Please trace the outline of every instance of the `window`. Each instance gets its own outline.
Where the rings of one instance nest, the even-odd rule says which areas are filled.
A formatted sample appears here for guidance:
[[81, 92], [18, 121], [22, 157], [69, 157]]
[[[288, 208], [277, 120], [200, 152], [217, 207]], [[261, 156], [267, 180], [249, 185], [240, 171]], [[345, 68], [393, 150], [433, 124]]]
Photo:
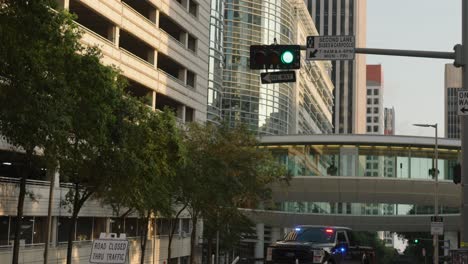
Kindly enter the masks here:
[[76, 240], [80, 241], [85, 240], [92, 240], [91, 236], [92, 236], [93, 219], [90, 217], [81, 217], [77, 219], [77, 221]]
[[344, 232], [337, 232], [337, 241], [338, 245], [340, 243], [347, 243], [347, 240]]
[[379, 102], [379, 98], [374, 98], [374, 104], [377, 104], [378, 106]]
[[64, 242], [68, 241], [68, 234], [69, 234], [72, 222], [71, 218], [69, 217], [59, 217], [58, 224], [58, 242]]
[[379, 113], [379, 109], [378, 108], [374, 108], [374, 113]]
[[184, 232], [188, 234], [189, 232], [190, 234], [190, 220], [192, 219], [186, 218], [188, 219], [183, 218], [185, 219], [181, 219], [182, 223], [182, 232]]
[[378, 123], [378, 119], [379, 119], [376, 115], [373, 119], [374, 124], [375, 123]]
[[371, 126], [367, 126], [367, 132], [372, 132]]
[[126, 218], [125, 221], [125, 232], [128, 238], [129, 237], [136, 237], [138, 233], [137, 232], [137, 218]]
[[371, 89], [367, 89], [367, 95], [371, 95], [372, 94], [372, 90]]
[[187, 70], [187, 76], [186, 85], [187, 85], [191, 87], [195, 87], [195, 83], [196, 77], [194, 73], [190, 71]]
[[367, 113], [371, 113], [371, 108], [369, 107], [367, 107]]
[[368, 98], [367, 100], [367, 104], [370, 105], [372, 102], [371, 98]]
[[379, 95], [379, 90], [378, 89], [374, 89], [374, 95]]
[[379, 131], [378, 126], [374, 126], [374, 132], [378, 132]]
[[367, 117], [367, 121], [368, 123], [372, 122], [372, 118], [371, 117]]
[[8, 233], [9, 221], [9, 217], [7, 216], [0, 216], [0, 246], [3, 245], [8, 245]]
[[188, 41], [187, 46], [188, 49], [194, 52], [196, 52], [197, 46], [197, 39], [191, 35], [189, 33], [188, 37]]
[[193, 0], [189, 0], [189, 13], [196, 17], [198, 16], [198, 3], [197, 3], [194, 1]]

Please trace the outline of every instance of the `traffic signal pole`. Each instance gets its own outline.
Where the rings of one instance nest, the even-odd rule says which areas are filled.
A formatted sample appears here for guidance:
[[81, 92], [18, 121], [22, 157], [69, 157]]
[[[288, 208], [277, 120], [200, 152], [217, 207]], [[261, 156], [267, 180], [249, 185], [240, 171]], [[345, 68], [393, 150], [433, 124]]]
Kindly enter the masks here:
[[[464, 115], [460, 117], [460, 122], [462, 126], [461, 141], [462, 152], [461, 167], [461, 186], [462, 190], [461, 213], [461, 232], [460, 241], [461, 247], [468, 248], [468, 152], [468, 116]], [[468, 43], [468, 0], [462, 0], [462, 62], [462, 87], [464, 90], [468, 90]]]

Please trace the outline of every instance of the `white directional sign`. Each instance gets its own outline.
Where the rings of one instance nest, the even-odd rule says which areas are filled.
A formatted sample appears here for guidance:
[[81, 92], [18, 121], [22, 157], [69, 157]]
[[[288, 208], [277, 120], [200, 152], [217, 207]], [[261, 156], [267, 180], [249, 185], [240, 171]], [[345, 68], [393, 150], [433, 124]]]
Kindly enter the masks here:
[[431, 235], [443, 235], [444, 231], [444, 228], [443, 217], [439, 216], [431, 216]]
[[125, 264], [128, 251], [128, 241], [124, 233], [118, 239], [116, 233], [111, 233], [107, 237], [105, 233], [101, 233], [100, 238], [93, 241], [93, 243], [89, 262], [92, 263], [120, 264]]
[[457, 98], [458, 104], [458, 115], [468, 115], [468, 90], [460, 90], [459, 89]]
[[261, 73], [261, 83], [264, 84], [276, 83], [295, 82], [296, 78], [295, 71], [282, 71], [280, 72], [273, 72]]
[[306, 55], [306, 60], [353, 60], [355, 55], [355, 36], [307, 36]]

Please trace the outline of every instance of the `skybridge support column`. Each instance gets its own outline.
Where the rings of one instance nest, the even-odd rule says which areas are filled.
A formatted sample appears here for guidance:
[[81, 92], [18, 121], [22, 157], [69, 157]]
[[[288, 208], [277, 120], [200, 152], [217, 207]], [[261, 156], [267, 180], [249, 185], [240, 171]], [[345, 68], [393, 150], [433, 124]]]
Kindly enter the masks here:
[[[265, 243], [264, 236], [264, 223], [257, 223], [256, 226], [256, 230], [257, 240], [255, 246], [255, 253], [254, 257], [257, 259], [265, 258], [264, 257], [264, 241]], [[263, 264], [263, 261], [255, 261], [255, 264]]]
[[458, 247], [458, 232], [456, 231], [447, 231], [445, 232], [444, 233], [443, 239], [444, 241], [443, 246], [444, 250], [444, 254], [445, 256], [449, 255], [450, 248], [451, 249], [457, 249]]
[[281, 229], [278, 227], [272, 227], [271, 230], [271, 243], [273, 243], [281, 239], [282, 238], [281, 235]]

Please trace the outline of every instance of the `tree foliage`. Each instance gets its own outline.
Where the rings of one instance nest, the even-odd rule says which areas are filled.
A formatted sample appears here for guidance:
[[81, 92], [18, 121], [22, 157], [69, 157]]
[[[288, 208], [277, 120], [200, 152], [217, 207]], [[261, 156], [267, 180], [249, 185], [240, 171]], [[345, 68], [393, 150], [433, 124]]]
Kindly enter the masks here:
[[359, 231], [361, 232], [354, 232], [355, 238], [358, 245], [365, 246], [369, 246], [373, 248], [375, 252], [378, 263], [389, 264], [396, 258], [397, 254], [396, 250], [393, 248], [386, 247], [384, 242], [378, 237], [377, 232]]
[[[78, 41], [79, 35], [76, 27], [68, 13], [64, 12], [55, 12], [50, 9], [56, 3], [51, 0], [39, 0], [35, 1], [19, 0], [5, 0], [0, 2], [0, 130], [10, 143], [25, 150], [26, 156], [20, 175], [20, 189], [17, 210], [17, 219], [22, 219], [23, 213], [24, 197], [26, 193], [26, 179], [31, 177], [33, 156], [40, 150], [51, 169], [55, 166], [59, 150], [67, 144], [67, 136], [71, 123], [70, 118], [65, 114], [73, 99], [70, 95], [66, 70], [69, 59], [76, 56], [76, 52], [81, 49]], [[19, 233], [21, 225], [17, 221], [16, 226], [12, 263], [17, 263], [19, 251]]]
[[[203, 125], [194, 123], [189, 126], [184, 139], [187, 152], [187, 156], [183, 169], [180, 173], [181, 180], [180, 191], [183, 201], [188, 204], [192, 219], [192, 252], [194, 252], [194, 245], [197, 220], [201, 217], [209, 219], [215, 223], [221, 223], [220, 218], [226, 216], [235, 216], [229, 220], [240, 220], [236, 223], [244, 223], [245, 219], [240, 216], [237, 208], [246, 206], [255, 207], [258, 202], [268, 199], [271, 193], [267, 185], [285, 175], [285, 169], [271, 155], [266, 149], [259, 148], [257, 138], [243, 126], [231, 128], [225, 125], [217, 126], [211, 124]], [[239, 237], [241, 231], [234, 233], [236, 222], [232, 222], [230, 232], [226, 233], [226, 237]], [[220, 224], [211, 226], [217, 230], [223, 231]]]

